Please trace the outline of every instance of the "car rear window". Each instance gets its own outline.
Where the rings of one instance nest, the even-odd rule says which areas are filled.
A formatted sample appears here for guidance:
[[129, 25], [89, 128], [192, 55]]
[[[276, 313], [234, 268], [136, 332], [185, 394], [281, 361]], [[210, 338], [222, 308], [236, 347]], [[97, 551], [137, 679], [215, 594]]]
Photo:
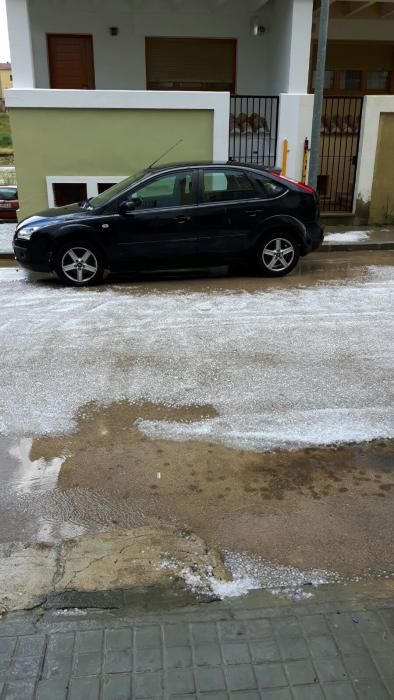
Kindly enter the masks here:
[[17, 199], [17, 191], [14, 189], [4, 188], [0, 188], [0, 199], [8, 201], [15, 200]]
[[278, 197], [283, 194], [287, 190], [284, 186], [280, 184], [262, 176], [254, 176], [258, 191], [260, 195], [265, 198], [270, 199]]
[[210, 169], [203, 172], [203, 182], [202, 201], [206, 203], [212, 203], [247, 199], [256, 197], [256, 192], [251, 181], [244, 172], [227, 169], [225, 170], [216, 170]]

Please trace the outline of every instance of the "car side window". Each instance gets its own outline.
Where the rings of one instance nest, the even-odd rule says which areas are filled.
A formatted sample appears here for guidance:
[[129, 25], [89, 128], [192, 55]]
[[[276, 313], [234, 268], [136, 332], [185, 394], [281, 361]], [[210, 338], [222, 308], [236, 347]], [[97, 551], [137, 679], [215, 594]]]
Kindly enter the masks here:
[[254, 179], [257, 186], [258, 196], [265, 199], [272, 199], [278, 197], [286, 191], [285, 187], [267, 178], [258, 175], [254, 175]]
[[203, 170], [202, 198], [202, 202], [206, 203], [210, 203], [232, 201], [254, 198], [258, 196], [252, 182], [244, 172], [231, 170], [210, 170]]
[[145, 185], [137, 188], [129, 195], [128, 199], [134, 202], [137, 209], [150, 209], [181, 206], [186, 206], [193, 203], [192, 194], [192, 173], [183, 171], [174, 174], [170, 174], [159, 177]]

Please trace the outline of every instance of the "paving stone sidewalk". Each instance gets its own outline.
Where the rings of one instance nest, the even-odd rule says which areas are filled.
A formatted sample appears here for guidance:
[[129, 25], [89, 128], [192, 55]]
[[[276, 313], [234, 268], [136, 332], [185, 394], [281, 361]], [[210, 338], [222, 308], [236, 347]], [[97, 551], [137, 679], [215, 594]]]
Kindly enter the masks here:
[[167, 700], [306, 700], [382, 700], [394, 697], [394, 603], [386, 600], [374, 604], [356, 603], [295, 604], [277, 608], [259, 607], [259, 597], [235, 604], [217, 603], [179, 610], [158, 616], [128, 617], [119, 611], [71, 612], [64, 616], [48, 613], [41, 617], [31, 613], [9, 615], [0, 620], [0, 696], [1, 700]]

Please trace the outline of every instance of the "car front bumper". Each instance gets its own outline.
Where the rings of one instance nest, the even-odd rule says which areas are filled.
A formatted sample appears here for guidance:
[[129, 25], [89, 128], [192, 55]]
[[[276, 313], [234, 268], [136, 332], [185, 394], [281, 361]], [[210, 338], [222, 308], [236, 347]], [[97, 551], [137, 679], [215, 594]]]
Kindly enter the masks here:
[[39, 272], [50, 272], [52, 268], [49, 261], [48, 251], [42, 246], [31, 246], [30, 242], [24, 243], [14, 239], [13, 243], [13, 247], [15, 258], [19, 263], [19, 264], [28, 269]]

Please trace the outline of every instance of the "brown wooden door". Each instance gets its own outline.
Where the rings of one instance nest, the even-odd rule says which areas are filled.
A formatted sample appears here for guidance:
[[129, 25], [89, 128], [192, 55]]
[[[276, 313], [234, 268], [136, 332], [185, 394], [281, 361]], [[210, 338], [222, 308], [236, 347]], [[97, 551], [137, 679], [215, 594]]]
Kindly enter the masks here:
[[47, 35], [48, 51], [48, 58], [50, 81], [50, 87], [60, 89], [95, 89], [94, 76], [93, 45], [91, 35], [71, 35], [51, 34]]

